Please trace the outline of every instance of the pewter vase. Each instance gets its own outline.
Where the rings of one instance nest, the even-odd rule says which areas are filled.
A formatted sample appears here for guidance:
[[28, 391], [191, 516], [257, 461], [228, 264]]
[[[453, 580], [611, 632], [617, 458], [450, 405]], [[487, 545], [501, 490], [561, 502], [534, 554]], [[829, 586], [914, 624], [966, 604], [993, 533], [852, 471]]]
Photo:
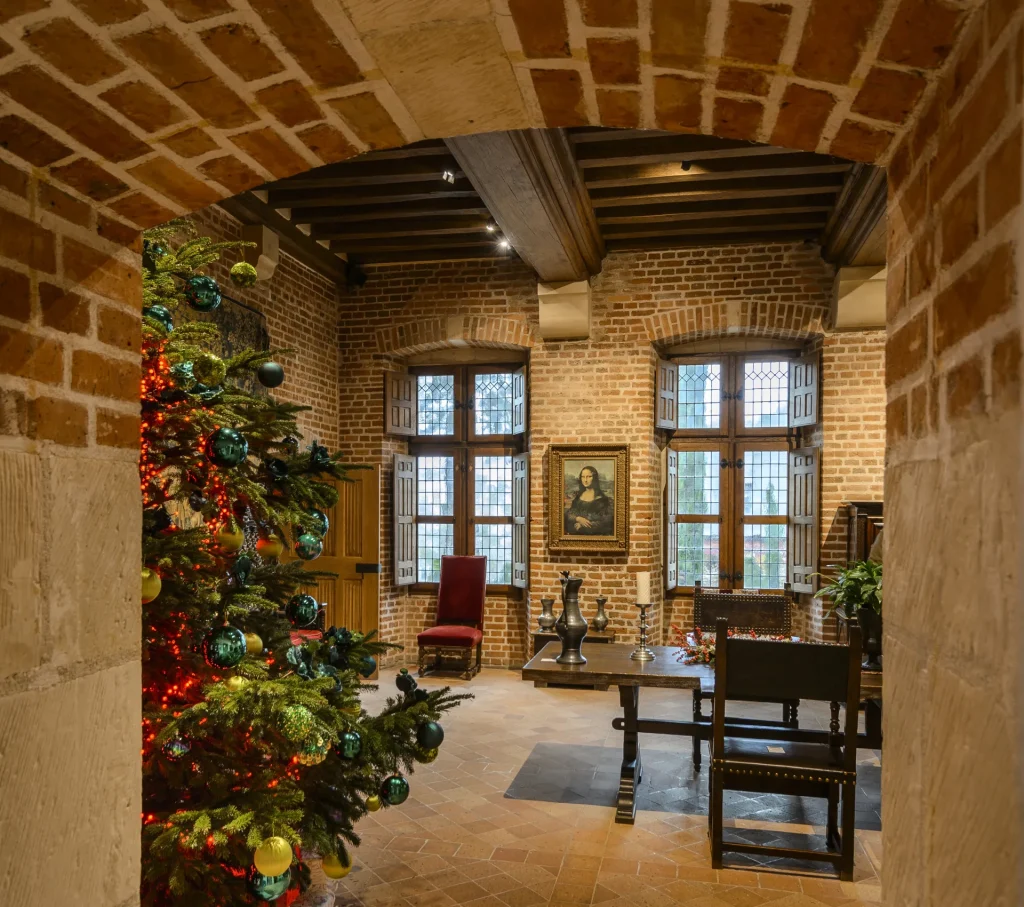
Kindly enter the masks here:
[[607, 602], [607, 597], [603, 596], [596, 597], [597, 609], [597, 613], [593, 620], [592, 625], [593, 629], [598, 632], [602, 632], [606, 629], [609, 620], [605, 610], [605, 606]]
[[555, 624], [555, 630], [562, 644], [561, 654], [555, 658], [558, 664], [586, 664], [586, 659], [581, 653], [582, 642], [586, 635], [588, 626], [580, 610], [578, 596], [583, 577], [563, 577], [561, 581], [562, 585], [562, 599], [563, 609]]
[[549, 631], [555, 626], [556, 618], [553, 613], [554, 599], [550, 598], [540, 598], [542, 610], [538, 618], [538, 625], [542, 630]]

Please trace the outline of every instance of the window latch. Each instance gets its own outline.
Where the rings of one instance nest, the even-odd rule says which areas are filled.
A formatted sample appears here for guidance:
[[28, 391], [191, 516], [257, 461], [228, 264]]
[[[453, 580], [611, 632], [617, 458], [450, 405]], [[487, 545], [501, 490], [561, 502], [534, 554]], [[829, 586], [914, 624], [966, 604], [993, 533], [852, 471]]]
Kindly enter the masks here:
[[732, 462], [727, 458], [723, 457], [720, 464], [722, 469], [730, 468]]
[[744, 465], [744, 462], [742, 458], [738, 458], [735, 462], [734, 465], [738, 468], [742, 469]]
[[732, 576], [733, 582], [741, 582], [744, 578], [744, 573], [741, 571], [736, 571]]

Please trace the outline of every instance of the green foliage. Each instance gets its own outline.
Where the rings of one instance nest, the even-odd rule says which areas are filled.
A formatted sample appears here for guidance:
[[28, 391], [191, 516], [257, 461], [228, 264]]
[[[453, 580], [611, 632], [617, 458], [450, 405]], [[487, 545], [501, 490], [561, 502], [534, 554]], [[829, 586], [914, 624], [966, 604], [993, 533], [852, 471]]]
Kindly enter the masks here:
[[[309, 510], [329, 510], [339, 498], [335, 483], [346, 480], [349, 466], [317, 445], [301, 445], [295, 417], [306, 408], [243, 390], [238, 381], [283, 351], [246, 351], [225, 359], [223, 384], [205, 387], [176, 367], [222, 353], [217, 326], [187, 319], [189, 308], [180, 304], [182, 282], [239, 244], [210, 242], [182, 220], [146, 233], [144, 299], [176, 312], [173, 332], [151, 317], [144, 322], [142, 416], [143, 566], [156, 570], [163, 581], [160, 595], [143, 606], [143, 904], [152, 907], [257, 904], [246, 884], [254, 849], [266, 838], [278, 834], [305, 853], [329, 854], [360, 843], [355, 826], [387, 774], [412, 771], [418, 752], [415, 730], [422, 721], [436, 720], [466, 697], [444, 689], [389, 698], [379, 715], [361, 709], [360, 694], [368, 689], [356, 669], [398, 647], [367, 634], [332, 628], [320, 638], [295, 635], [282, 609], [302, 588], [315, 592], [318, 578], [328, 576], [297, 562], [262, 561], [252, 546], [256, 533], [289, 539], [316, 526]], [[201, 644], [211, 629], [225, 623], [261, 638], [262, 652], [246, 654], [233, 670], [219, 669], [204, 663]], [[249, 457], [235, 468], [217, 467], [205, 455], [205, 440], [219, 427], [235, 427], [248, 441]], [[218, 529], [247, 527], [247, 542], [241, 552], [227, 552], [217, 541]], [[346, 731], [359, 733], [363, 745], [356, 759], [344, 759], [330, 748]], [[309, 711], [296, 739], [283, 733], [283, 716], [300, 705]], [[308, 885], [308, 871], [302, 862], [292, 866], [293, 885]], [[232, 573], [242, 553], [253, 562], [249, 575]], [[207, 374], [220, 375], [219, 362], [206, 359]]]
[[826, 617], [836, 613], [845, 618], [853, 617], [861, 608], [869, 608], [877, 614], [882, 614], [882, 565], [870, 560], [863, 560], [855, 563], [847, 568], [839, 570], [830, 583], [819, 590], [816, 597], [826, 597], [832, 601]]

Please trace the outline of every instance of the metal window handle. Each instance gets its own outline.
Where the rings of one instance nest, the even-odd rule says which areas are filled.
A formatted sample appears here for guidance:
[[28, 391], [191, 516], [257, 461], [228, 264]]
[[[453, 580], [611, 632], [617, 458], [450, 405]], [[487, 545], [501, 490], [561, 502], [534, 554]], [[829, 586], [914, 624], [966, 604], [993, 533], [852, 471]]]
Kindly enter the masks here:
[[733, 574], [732, 579], [737, 582], [742, 581], [744, 577], [744, 573], [742, 571], [738, 571]]
[[743, 468], [744, 462], [742, 458], [738, 458], [735, 462], [735, 466], [738, 468]]
[[728, 468], [731, 464], [728, 458], [723, 457], [720, 464], [722, 469]]

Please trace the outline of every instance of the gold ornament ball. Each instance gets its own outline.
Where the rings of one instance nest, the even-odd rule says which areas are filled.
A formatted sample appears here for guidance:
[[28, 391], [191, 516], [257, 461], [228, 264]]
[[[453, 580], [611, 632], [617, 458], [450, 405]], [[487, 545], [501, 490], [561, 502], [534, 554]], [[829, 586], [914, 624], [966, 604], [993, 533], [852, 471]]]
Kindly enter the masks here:
[[258, 655], [262, 653], [263, 649], [263, 641], [256, 633], [248, 632], [245, 636], [247, 654], [252, 655]]
[[353, 706], [347, 706], [340, 708], [341, 713], [357, 718], [361, 717], [361, 706], [357, 705]]
[[322, 867], [325, 874], [328, 878], [335, 879], [342, 879], [350, 873], [352, 866], [351, 858], [343, 852], [343, 855], [327, 854], [322, 859]]
[[366, 798], [366, 806], [369, 812], [375, 812], [379, 810], [382, 804], [379, 796], [375, 795], [372, 795]]
[[247, 678], [237, 675], [227, 678], [225, 682], [226, 687], [233, 692], [237, 692], [244, 688], [249, 682]]
[[256, 548], [257, 553], [264, 559], [275, 560], [280, 557], [284, 550], [284, 544], [281, 538], [276, 535], [272, 535], [266, 538], [262, 538], [257, 541]]
[[264, 840], [255, 851], [253, 862], [259, 872], [265, 876], [277, 876], [282, 874], [291, 866], [293, 855], [292, 848], [285, 839], [279, 836], [273, 836]]
[[141, 573], [141, 599], [143, 604], [148, 603], [157, 598], [161, 591], [162, 586], [162, 582], [161, 578], [157, 572], [148, 568], [142, 568]]
[[228, 553], [232, 553], [241, 549], [244, 543], [244, 534], [241, 529], [233, 530], [228, 526], [224, 526], [216, 532], [216, 538], [218, 546], [222, 552]]
[[421, 763], [429, 764], [435, 761], [439, 752], [438, 747], [428, 749], [418, 748], [414, 757]]

